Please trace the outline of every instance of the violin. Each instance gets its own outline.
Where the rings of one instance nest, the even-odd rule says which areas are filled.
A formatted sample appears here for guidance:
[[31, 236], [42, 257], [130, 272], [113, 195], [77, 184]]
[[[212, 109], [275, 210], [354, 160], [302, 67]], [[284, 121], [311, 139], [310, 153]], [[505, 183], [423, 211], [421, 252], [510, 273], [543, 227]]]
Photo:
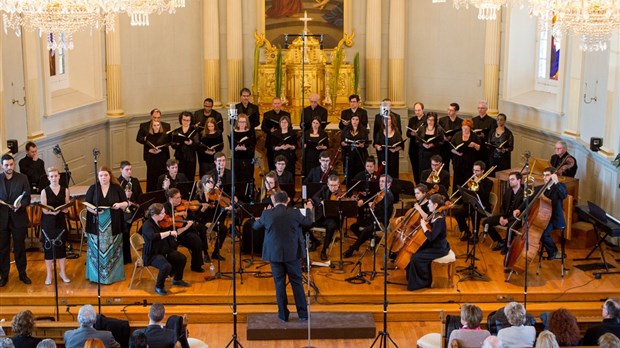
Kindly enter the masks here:
[[180, 204], [179, 205], [175, 207], [175, 211], [178, 212], [188, 211], [188, 210], [193, 212], [197, 211], [201, 209], [202, 205], [198, 200], [192, 200], [190, 201], [186, 200], [182, 200]]
[[160, 228], [167, 229], [172, 228], [174, 225], [174, 229], [183, 227], [187, 222], [186, 220], [182, 220], [174, 219], [174, 222], [171, 216], [166, 214], [163, 219], [158, 222], [158, 224]]
[[218, 202], [220, 206], [224, 208], [229, 207], [231, 203], [231, 199], [223, 194], [222, 190], [217, 188], [212, 189], [208, 194], [206, 194], [208, 200]]

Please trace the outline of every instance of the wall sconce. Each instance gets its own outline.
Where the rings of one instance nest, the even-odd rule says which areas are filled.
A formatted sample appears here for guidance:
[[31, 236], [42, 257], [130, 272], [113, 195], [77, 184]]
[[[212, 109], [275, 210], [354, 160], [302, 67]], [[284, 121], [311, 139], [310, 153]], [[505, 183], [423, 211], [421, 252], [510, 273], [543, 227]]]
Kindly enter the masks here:
[[21, 97], [23, 98], [23, 102], [20, 103], [20, 100], [12, 98], [11, 102], [13, 105], [16, 104], [19, 106], [25, 106], [26, 101], [26, 97], [25, 96]]
[[589, 104], [593, 102], [597, 102], [597, 98], [596, 93], [597, 92], [598, 80], [596, 80], [595, 85], [595, 87], [594, 96], [589, 98], [587, 96], [587, 81], [585, 84], [583, 100], [585, 104]]

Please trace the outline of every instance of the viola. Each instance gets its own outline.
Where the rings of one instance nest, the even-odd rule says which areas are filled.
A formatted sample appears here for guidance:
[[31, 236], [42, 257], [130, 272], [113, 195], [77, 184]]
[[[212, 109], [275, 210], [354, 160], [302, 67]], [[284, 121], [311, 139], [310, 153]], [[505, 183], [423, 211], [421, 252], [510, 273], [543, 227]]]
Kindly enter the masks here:
[[192, 200], [190, 201], [186, 200], [182, 200], [180, 204], [174, 208], [176, 212], [191, 211], [195, 212], [201, 209], [202, 205], [198, 200]]
[[187, 222], [186, 220], [182, 220], [176, 219], [173, 220], [171, 216], [166, 214], [163, 218], [164, 219], [160, 220], [158, 224], [161, 228], [166, 229], [172, 228], [174, 225], [174, 229], [183, 227]]
[[215, 188], [207, 194], [207, 198], [209, 201], [213, 201], [218, 202], [221, 207], [225, 208], [230, 206], [231, 204], [231, 199], [224, 194], [221, 189]]

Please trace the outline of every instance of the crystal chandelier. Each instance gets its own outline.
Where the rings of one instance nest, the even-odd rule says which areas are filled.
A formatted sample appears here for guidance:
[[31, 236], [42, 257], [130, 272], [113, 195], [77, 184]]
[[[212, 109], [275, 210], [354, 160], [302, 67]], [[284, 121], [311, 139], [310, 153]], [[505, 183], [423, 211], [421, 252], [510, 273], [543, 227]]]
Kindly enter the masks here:
[[177, 8], [185, 6], [185, 0], [0, 0], [0, 10], [3, 14], [4, 30], [6, 34], [9, 28], [14, 30], [17, 35], [21, 35], [22, 30], [39, 32], [39, 36], [46, 36], [48, 49], [73, 49], [72, 34], [87, 29], [94, 30], [105, 28], [107, 32], [114, 29], [114, 19], [117, 14], [126, 13], [130, 18], [130, 25], [135, 26], [149, 26], [149, 15], [155, 13], [160, 14], [164, 12], [174, 13]]
[[[522, 5], [520, 0], [453, 0], [453, 4], [456, 9], [460, 9], [462, 7], [468, 9], [470, 5], [478, 9], [478, 19], [483, 20], [496, 20], [497, 14], [500, 10], [502, 6], [514, 5], [518, 3]], [[432, 0], [432, 3], [445, 3], [447, 0]]]
[[620, 28], [620, 2], [612, 0], [530, 0], [530, 13], [538, 16], [543, 23], [548, 26], [554, 15], [556, 19], [553, 29], [554, 35], [558, 37], [566, 33], [573, 34], [579, 38], [580, 42], [580, 49], [584, 51], [601, 51], [606, 50], [608, 41], [611, 37], [613, 31]]

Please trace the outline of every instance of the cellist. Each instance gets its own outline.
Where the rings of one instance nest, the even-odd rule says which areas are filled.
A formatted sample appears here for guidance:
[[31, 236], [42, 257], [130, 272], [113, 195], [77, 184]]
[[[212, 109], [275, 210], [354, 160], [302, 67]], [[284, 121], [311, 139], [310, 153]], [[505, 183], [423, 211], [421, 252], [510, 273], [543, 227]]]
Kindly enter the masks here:
[[[450, 250], [450, 246], [447, 240], [446, 225], [445, 219], [442, 212], [431, 218], [430, 227], [423, 221], [421, 223], [422, 228], [427, 239], [424, 243], [412, 257], [408, 266], [406, 275], [407, 279], [407, 289], [411, 291], [422, 288], [430, 287], [432, 281], [431, 264], [434, 259], [442, 257], [448, 254]], [[430, 198], [428, 204], [429, 211], [433, 213], [445, 204], [444, 197], [439, 194], [433, 194]]]
[[[372, 238], [374, 231], [378, 229], [376, 222], [372, 216], [366, 219], [357, 221], [351, 225], [351, 229], [356, 236], [358, 237], [355, 243], [348, 248], [343, 254], [343, 258], [347, 258], [352, 256], [353, 252], [357, 251], [364, 242]], [[392, 215], [393, 209], [394, 197], [390, 190], [392, 179], [389, 175], [382, 174], [379, 180], [379, 192], [385, 192], [386, 186], [387, 184], [387, 206], [388, 220]], [[378, 201], [369, 202], [369, 208], [372, 209], [379, 222], [385, 224], [385, 199], [379, 199]], [[365, 203], [361, 199], [357, 201], [358, 207], [360, 207]], [[378, 245], [378, 241], [376, 241], [374, 245]]]
[[550, 260], [561, 259], [562, 256], [551, 237], [551, 233], [553, 229], [564, 229], [566, 225], [563, 212], [562, 201], [568, 196], [565, 184], [559, 182], [558, 176], [554, 167], [546, 167], [543, 172], [543, 178], [545, 185], [551, 180], [552, 182], [544, 193], [545, 198], [551, 200], [552, 212], [550, 220], [541, 237], [541, 243], [548, 255], [547, 259]]

